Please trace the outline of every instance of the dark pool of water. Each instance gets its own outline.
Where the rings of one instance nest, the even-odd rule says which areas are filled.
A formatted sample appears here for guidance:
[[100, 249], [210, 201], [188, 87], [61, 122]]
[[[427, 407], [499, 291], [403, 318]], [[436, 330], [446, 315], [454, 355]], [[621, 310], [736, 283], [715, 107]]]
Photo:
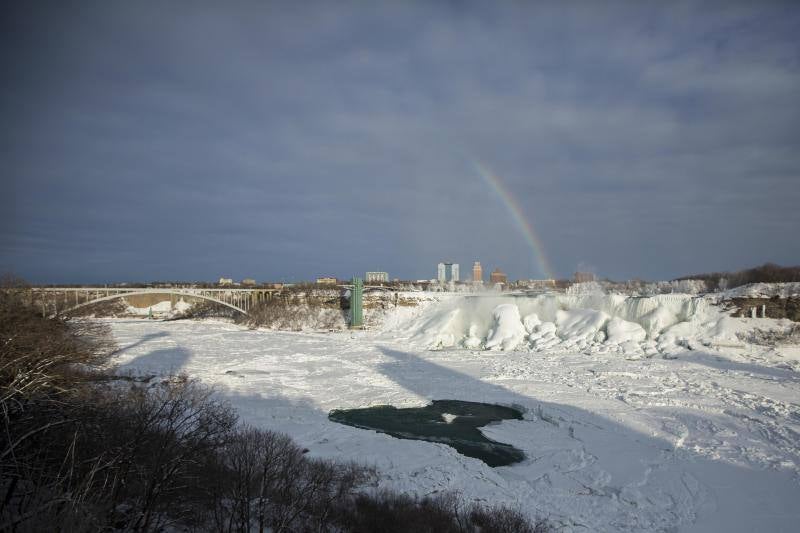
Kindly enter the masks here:
[[[509, 419], [523, 419], [522, 412], [513, 408], [490, 404], [452, 400], [435, 400], [429, 405], [419, 408], [396, 408], [392, 406], [376, 406], [368, 408], [331, 411], [328, 418], [332, 421], [360, 428], [378, 431], [398, 438], [420, 440], [443, 443], [453, 447], [461, 454], [482, 460], [488, 465], [493, 467], [507, 465], [521, 461], [525, 457], [522, 451], [510, 445], [494, 441], [485, 437], [478, 429], [494, 422]], [[456, 415], [449, 423], [444, 419], [443, 414]]]

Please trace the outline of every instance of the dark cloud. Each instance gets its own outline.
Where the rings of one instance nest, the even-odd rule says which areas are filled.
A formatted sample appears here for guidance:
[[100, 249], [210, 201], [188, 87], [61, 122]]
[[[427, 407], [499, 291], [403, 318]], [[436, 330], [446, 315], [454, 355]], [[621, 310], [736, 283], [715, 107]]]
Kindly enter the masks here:
[[800, 10], [792, 2], [574, 3], [307, 3], [85, 2], [78, 5], [39, 2], [16, 5], [0, 21], [0, 113], [0, 159], [5, 193], [0, 201], [0, 267], [39, 282], [106, 281], [141, 279], [212, 279], [221, 275], [265, 279], [301, 279], [329, 273], [343, 277], [377, 268], [403, 278], [434, 277], [436, 263], [445, 257], [461, 262], [465, 273], [473, 260], [505, 269], [513, 278], [542, 275], [511, 215], [474, 172], [475, 160], [500, 174], [539, 233], [557, 274], [568, 276], [582, 262], [613, 278], [664, 278], [697, 271], [738, 268], [766, 261], [800, 263], [800, 146]]

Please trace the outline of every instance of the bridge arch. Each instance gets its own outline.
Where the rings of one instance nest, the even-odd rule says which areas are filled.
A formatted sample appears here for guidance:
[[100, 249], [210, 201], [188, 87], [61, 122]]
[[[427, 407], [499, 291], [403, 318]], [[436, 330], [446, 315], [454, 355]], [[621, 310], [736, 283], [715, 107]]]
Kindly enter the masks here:
[[234, 304], [200, 293], [191, 292], [171, 289], [160, 289], [156, 290], [151, 289], [142, 291], [122, 292], [105, 296], [84, 302], [78, 304], [58, 312], [59, 314], [68, 313], [81, 308], [101, 302], [129, 296], [147, 295], [160, 294], [175, 295], [201, 299], [219, 304], [237, 311], [245, 315], [249, 315], [246, 310]]

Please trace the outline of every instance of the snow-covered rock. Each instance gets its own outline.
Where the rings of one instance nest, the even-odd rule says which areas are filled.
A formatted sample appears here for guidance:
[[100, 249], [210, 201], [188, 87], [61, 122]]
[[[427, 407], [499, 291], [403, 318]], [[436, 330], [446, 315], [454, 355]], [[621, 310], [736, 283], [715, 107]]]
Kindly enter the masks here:
[[643, 342], [647, 337], [647, 333], [642, 326], [634, 322], [626, 321], [618, 317], [613, 317], [608, 322], [606, 326], [607, 338], [607, 343], [612, 344], [620, 344], [632, 341], [635, 343]]
[[566, 311], [558, 311], [556, 314], [556, 321], [557, 333], [560, 338], [573, 340], [592, 339], [603, 328], [610, 318], [608, 314], [590, 309], [574, 309]]
[[492, 313], [493, 326], [490, 334], [487, 338], [485, 346], [488, 350], [497, 349], [501, 349], [506, 351], [515, 349], [522, 342], [526, 335], [526, 330], [522, 323], [519, 310], [515, 304], [501, 304], [496, 307]]
[[538, 326], [543, 322], [539, 318], [537, 314], [533, 313], [525, 316], [523, 320], [523, 325], [527, 333], [529, 334], [533, 333], [536, 327]]

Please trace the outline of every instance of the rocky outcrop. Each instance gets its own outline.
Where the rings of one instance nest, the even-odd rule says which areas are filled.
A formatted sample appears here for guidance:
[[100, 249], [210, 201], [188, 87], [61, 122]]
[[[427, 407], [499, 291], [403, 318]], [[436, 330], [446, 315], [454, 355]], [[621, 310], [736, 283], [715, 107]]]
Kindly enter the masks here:
[[787, 318], [793, 321], [800, 322], [800, 298], [796, 297], [792, 297], [784, 298], [776, 296], [771, 298], [732, 298], [723, 302], [723, 306], [731, 311], [732, 316], [741, 317], [748, 317], [752, 316], [752, 309], [755, 308], [757, 317], [776, 318], [776, 319]]

